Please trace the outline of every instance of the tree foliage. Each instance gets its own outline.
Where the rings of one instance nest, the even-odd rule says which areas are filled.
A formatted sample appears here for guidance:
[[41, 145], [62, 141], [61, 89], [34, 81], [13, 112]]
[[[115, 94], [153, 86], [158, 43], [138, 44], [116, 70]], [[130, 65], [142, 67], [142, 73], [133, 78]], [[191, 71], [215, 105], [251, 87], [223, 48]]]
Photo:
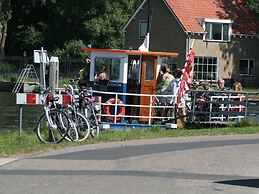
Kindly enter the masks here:
[[65, 42], [64, 47], [62, 49], [58, 49], [54, 50], [54, 54], [55, 56], [59, 56], [64, 59], [69, 58], [82, 59], [82, 60], [87, 58], [88, 57], [88, 53], [84, 52], [81, 52], [81, 48], [85, 47], [86, 45], [84, 44], [82, 40], [70, 40], [72, 41]]
[[[43, 47], [49, 51], [53, 51], [65, 56], [75, 57], [80, 55], [80, 51], [76, 53], [70, 49], [73, 45], [76, 47], [90, 44], [94, 47], [111, 48], [120, 48], [123, 46], [124, 36], [120, 31], [123, 25], [142, 0], [67, 0], [0, 0], [0, 54], [3, 54], [3, 49], [6, 42], [5, 50], [8, 55], [20, 55], [25, 51], [32, 54], [32, 50]], [[259, 15], [259, 0], [246, 0], [250, 7]], [[8, 24], [8, 32], [7, 29], [7, 22]]]
[[257, 15], [259, 18], [259, 0], [246, 0], [246, 1], [251, 8]]
[[70, 51], [72, 50], [66, 51], [71, 45], [86, 45], [90, 44], [94, 47], [114, 48], [118, 48], [122, 47], [124, 38], [122, 33], [120, 31], [122, 26], [127, 20], [141, 0], [93, 0], [34, 0], [28, 1], [26, 0], [12, 1], [13, 17], [9, 25], [9, 29], [7, 51], [11, 54], [17, 54], [21, 53], [25, 50], [27, 53], [42, 46], [50, 51], [54, 51], [57, 53], [69, 53], [69, 57], [78, 56], [79, 53], [76, 54]]

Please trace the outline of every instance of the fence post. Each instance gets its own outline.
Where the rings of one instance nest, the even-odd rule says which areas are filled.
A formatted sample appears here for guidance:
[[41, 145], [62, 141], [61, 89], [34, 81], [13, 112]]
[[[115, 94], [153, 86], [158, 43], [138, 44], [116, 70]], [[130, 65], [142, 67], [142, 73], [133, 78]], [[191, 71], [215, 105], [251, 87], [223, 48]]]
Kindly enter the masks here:
[[[229, 113], [229, 111], [230, 107], [229, 109], [230, 105], [229, 103], [230, 101], [230, 93], [228, 93], [228, 100], [227, 109], [228, 113]], [[231, 115], [227, 114], [226, 118], [227, 122], [229, 122], [229, 118], [230, 116]]]
[[148, 121], [149, 125], [151, 125], [151, 121], [152, 111], [153, 102], [152, 98], [153, 100], [153, 95], [150, 95], [149, 98], [150, 98], [149, 101], [150, 101], [149, 108], [149, 117]]
[[196, 118], [195, 116], [195, 112], [196, 100], [196, 92], [195, 90], [193, 96], [192, 109], [192, 122], [194, 122]]
[[246, 99], [245, 106], [245, 121], [247, 117], [247, 113], [248, 103], [248, 94], [246, 92], [245, 101]]
[[23, 113], [23, 108], [21, 104], [19, 107], [19, 135], [21, 136], [22, 131], [22, 127]]

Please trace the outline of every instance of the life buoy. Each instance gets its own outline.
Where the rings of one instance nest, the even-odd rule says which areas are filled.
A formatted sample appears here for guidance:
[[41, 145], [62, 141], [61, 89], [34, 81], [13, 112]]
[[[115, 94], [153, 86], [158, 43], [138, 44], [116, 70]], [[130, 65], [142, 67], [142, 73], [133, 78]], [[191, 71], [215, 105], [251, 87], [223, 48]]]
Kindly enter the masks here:
[[[117, 99], [117, 103], [119, 108], [119, 112], [116, 117], [116, 121], [118, 121], [120, 118], [120, 116], [125, 114], [125, 110], [123, 102], [119, 99]], [[109, 104], [114, 104], [116, 100], [115, 98], [113, 98], [109, 99], [106, 103], [108, 105], [105, 105], [104, 110], [104, 111], [106, 115], [111, 115], [110, 111], [110, 107]], [[108, 120], [112, 122], [114, 121], [115, 116], [114, 116], [107, 117]]]

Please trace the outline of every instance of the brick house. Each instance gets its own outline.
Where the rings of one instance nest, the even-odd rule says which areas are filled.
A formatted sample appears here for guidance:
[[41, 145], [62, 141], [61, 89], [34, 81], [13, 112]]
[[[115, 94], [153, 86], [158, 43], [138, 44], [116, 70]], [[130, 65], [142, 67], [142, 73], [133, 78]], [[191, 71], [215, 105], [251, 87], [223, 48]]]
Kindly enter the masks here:
[[142, 44], [147, 32], [146, 27], [148, 22], [147, 15], [151, 15], [150, 19], [150, 51], [167, 51], [179, 53], [178, 66], [183, 67], [185, 61], [185, 57], [193, 40], [194, 40], [193, 48], [196, 55], [194, 65], [193, 79], [200, 81], [204, 80], [215, 81], [222, 78], [231, 82], [238, 81], [247, 87], [259, 87], [259, 20], [244, 1], [246, 0], [150, 0], [143, 0], [143, 1], [124, 25], [122, 30], [125, 34], [125, 49], [131, 48], [136, 49]]

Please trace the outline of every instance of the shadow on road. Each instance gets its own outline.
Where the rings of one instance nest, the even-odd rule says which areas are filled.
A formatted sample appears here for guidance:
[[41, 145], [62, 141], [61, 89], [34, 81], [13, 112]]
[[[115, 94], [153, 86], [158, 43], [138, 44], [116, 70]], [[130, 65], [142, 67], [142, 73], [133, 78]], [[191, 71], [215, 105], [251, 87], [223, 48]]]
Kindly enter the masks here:
[[239, 139], [235, 140], [231, 140], [209, 141], [194, 142], [180, 143], [176, 143], [154, 144], [145, 145], [127, 146], [108, 148], [90, 150], [86, 150], [53, 155], [50, 156], [34, 157], [34, 159], [49, 159], [72, 160], [114, 160], [139, 156], [151, 154], [155, 154], [160, 153], [158, 154], [169, 152], [186, 150], [203, 149], [211, 148], [216, 147], [223, 147], [239, 145], [244, 145], [259, 144], [259, 139]]
[[241, 179], [239, 180], [229, 180], [216, 182], [216, 183], [223, 184], [233, 185], [240, 186], [251, 187], [255, 188], [259, 188], [259, 179]]

